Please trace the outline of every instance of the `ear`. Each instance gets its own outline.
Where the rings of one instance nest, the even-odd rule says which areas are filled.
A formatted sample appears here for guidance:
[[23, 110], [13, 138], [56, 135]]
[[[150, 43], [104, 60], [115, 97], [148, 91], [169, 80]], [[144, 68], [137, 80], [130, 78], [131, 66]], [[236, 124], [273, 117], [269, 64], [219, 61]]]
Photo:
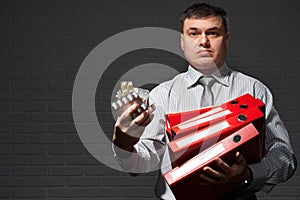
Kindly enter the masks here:
[[184, 40], [183, 35], [182, 33], [180, 39], [181, 37], [181, 48], [184, 52]]
[[230, 38], [230, 32], [227, 32], [225, 38], [227, 48], [228, 47]]

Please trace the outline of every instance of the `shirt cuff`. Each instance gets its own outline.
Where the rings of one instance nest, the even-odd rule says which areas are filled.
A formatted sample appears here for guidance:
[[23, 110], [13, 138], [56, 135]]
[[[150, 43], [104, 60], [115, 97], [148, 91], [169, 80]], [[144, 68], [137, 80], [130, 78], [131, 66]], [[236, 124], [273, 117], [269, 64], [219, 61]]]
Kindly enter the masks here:
[[124, 150], [113, 144], [112, 145], [112, 149], [114, 153], [114, 156], [117, 157], [124, 159], [129, 158], [132, 154], [133, 153], [135, 152], [135, 148], [134, 147], [134, 152], [131, 152]]
[[133, 152], [129, 152], [120, 148], [117, 146], [113, 144], [112, 145], [112, 149], [114, 153], [114, 156], [123, 170], [126, 172], [132, 173], [136, 171], [137, 170], [133, 168], [136, 165], [132, 164], [137, 162], [137, 154], [135, 149], [135, 147]]
[[262, 162], [258, 162], [260, 163], [250, 164], [248, 166], [249, 168], [252, 172], [253, 176], [253, 180], [251, 184], [247, 189], [260, 189], [264, 187], [266, 179], [266, 175], [264, 165], [263, 166]]

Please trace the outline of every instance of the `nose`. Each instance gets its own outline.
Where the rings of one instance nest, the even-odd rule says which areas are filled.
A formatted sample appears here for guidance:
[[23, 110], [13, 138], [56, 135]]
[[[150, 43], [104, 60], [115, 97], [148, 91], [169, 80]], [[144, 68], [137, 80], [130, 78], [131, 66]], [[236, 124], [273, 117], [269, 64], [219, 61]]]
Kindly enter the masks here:
[[210, 46], [210, 42], [208, 36], [204, 33], [203, 32], [200, 36], [199, 46], [204, 47], [206, 48]]

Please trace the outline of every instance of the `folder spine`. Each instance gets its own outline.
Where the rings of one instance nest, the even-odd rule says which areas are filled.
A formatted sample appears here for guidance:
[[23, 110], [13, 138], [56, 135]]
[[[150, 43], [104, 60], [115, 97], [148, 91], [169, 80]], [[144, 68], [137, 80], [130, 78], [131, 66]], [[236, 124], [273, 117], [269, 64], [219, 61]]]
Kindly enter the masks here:
[[[202, 129], [192, 134], [179, 138], [168, 143], [169, 152], [173, 167], [174, 166], [181, 165], [184, 161], [189, 159], [205, 149], [210, 146], [219, 141], [248, 124], [251, 123], [259, 130], [261, 139], [259, 151], [257, 151], [256, 157], [264, 157], [264, 139], [263, 141], [264, 133], [264, 125], [265, 121], [264, 119], [264, 115], [257, 106], [252, 108], [244, 111], [244, 112], [230, 117], [225, 120], [204, 129]], [[219, 128], [215, 128], [220, 124]], [[229, 126], [225, 125], [229, 123]]]

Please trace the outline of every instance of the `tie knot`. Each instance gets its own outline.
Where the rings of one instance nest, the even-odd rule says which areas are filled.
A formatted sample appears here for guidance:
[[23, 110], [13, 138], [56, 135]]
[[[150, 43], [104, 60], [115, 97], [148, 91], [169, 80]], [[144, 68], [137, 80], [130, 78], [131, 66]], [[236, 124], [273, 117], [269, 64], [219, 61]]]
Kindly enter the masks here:
[[201, 78], [200, 76], [199, 82], [201, 85], [206, 86], [210, 86], [214, 83], [215, 79], [211, 76], [202, 76]]

